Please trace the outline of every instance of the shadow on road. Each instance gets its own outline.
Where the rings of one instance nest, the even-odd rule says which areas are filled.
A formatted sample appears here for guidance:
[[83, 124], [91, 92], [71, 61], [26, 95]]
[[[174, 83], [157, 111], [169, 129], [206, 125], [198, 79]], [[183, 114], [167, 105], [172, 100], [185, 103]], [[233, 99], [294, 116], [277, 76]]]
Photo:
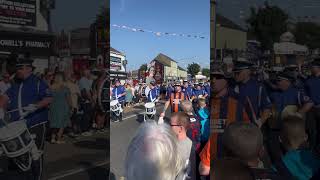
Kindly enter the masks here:
[[95, 166], [91, 163], [87, 162], [81, 162], [78, 164], [86, 168], [91, 168], [88, 170], [87, 171], [89, 177], [89, 180], [108, 180], [109, 170], [108, 168], [99, 167]]
[[90, 140], [92, 141], [83, 141], [75, 142], [74, 145], [81, 148], [94, 149], [100, 150], [101, 148], [101, 150], [106, 149], [109, 147], [109, 138], [96, 138], [96, 140], [94, 141]]

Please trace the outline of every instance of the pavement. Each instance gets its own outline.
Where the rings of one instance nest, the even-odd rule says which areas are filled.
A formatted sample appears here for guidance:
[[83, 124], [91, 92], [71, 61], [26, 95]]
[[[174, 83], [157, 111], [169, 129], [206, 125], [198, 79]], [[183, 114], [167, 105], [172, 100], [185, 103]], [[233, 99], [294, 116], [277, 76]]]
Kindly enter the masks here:
[[[115, 123], [111, 123], [110, 128], [110, 165], [110, 180], [120, 180], [124, 179], [124, 165], [127, 149], [131, 140], [134, 136], [136, 131], [140, 125], [144, 122], [143, 117], [144, 111], [144, 107], [142, 103], [141, 105], [133, 107], [130, 111], [125, 112], [123, 116], [123, 122]], [[157, 112], [156, 117], [158, 120], [159, 114], [163, 108], [163, 102], [156, 106]]]

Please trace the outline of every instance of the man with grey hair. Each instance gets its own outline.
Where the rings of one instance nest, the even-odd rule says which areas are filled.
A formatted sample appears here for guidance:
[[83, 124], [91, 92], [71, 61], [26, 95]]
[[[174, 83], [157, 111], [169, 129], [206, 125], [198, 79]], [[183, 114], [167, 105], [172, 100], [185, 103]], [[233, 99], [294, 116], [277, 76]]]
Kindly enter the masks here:
[[184, 166], [184, 162], [182, 162], [182, 159], [178, 150], [178, 140], [176, 136], [168, 125], [164, 124], [157, 124], [154, 122], [146, 122], [141, 125], [136, 134], [129, 145], [125, 163], [125, 167], [126, 171], [125, 173], [126, 179], [131, 180], [171, 180], [175, 180], [182, 170]]

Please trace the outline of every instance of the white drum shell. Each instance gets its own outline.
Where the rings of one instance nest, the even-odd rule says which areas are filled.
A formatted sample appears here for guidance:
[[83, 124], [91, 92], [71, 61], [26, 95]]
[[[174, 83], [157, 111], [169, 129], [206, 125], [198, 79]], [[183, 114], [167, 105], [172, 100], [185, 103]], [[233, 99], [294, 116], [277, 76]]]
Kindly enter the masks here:
[[146, 114], [152, 115], [156, 114], [156, 112], [155, 103], [147, 103], [145, 104]]
[[[25, 121], [21, 120], [20, 121], [16, 121], [8, 124], [0, 129], [0, 142], [3, 149], [5, 153], [8, 157], [17, 157], [28, 152], [29, 152], [32, 147], [33, 143], [33, 141], [31, 138], [31, 136], [27, 128]], [[19, 140], [19, 141], [22, 146], [21, 148], [13, 152], [9, 152], [7, 149], [7, 148], [4, 143], [11, 141], [13, 140]], [[26, 133], [30, 138], [31, 140], [27, 145], [22, 139], [22, 135]]]
[[119, 111], [120, 109], [120, 104], [118, 100], [114, 100], [110, 102], [110, 107], [111, 111], [116, 112], [114, 111]]

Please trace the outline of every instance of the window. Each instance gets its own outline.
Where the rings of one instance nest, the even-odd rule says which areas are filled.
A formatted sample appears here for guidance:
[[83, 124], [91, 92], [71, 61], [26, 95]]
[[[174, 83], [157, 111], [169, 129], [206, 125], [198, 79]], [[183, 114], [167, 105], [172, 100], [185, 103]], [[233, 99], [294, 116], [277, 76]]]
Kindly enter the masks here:
[[112, 62], [121, 63], [121, 58], [111, 56], [110, 61]]

